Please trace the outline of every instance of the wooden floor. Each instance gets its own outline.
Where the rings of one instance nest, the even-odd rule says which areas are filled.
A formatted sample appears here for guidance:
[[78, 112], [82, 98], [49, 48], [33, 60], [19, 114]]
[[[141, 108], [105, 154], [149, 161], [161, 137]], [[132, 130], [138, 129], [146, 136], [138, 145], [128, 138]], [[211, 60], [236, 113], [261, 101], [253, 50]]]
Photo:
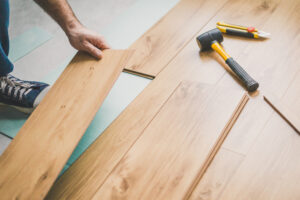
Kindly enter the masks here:
[[[263, 96], [272, 93], [277, 97], [282, 105], [291, 110], [296, 117], [300, 117], [300, 11], [300, 0], [181, 0], [171, 11], [131, 46], [135, 53], [125, 68], [130, 71], [156, 77], [149, 85], [104, 132], [88, 149], [53, 185], [46, 198], [51, 200], [62, 199], [151, 199], [172, 200], [176, 199], [211, 200], [237, 200], [300, 199], [300, 135], [264, 100]], [[271, 33], [271, 38], [267, 40], [257, 40], [228, 36], [224, 36], [223, 47], [261, 84], [258, 92], [248, 94], [219, 56], [213, 52], [200, 53], [195, 40], [196, 36], [215, 27], [216, 22], [220, 20], [237, 24], [251, 25]]]

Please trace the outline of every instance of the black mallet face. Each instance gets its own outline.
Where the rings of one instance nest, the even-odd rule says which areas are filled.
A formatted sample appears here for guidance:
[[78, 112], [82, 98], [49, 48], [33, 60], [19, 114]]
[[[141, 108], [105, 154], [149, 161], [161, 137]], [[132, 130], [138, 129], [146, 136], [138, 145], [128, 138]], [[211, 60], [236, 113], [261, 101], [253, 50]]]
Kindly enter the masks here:
[[211, 45], [213, 41], [216, 41], [220, 43], [223, 41], [223, 36], [221, 32], [218, 28], [216, 28], [199, 35], [196, 39], [196, 40], [201, 51], [206, 51], [211, 49]]

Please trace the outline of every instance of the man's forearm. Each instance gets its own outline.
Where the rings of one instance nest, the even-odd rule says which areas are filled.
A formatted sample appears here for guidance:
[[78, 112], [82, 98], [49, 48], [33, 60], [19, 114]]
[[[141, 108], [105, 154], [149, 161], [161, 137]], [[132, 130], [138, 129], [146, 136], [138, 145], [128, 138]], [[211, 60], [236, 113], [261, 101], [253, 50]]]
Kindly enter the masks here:
[[66, 33], [67, 34], [74, 28], [81, 26], [81, 25], [79, 21], [74, 14], [70, 6], [67, 1], [68, 0], [34, 0], [37, 4], [41, 6], [53, 19], [57, 22]]

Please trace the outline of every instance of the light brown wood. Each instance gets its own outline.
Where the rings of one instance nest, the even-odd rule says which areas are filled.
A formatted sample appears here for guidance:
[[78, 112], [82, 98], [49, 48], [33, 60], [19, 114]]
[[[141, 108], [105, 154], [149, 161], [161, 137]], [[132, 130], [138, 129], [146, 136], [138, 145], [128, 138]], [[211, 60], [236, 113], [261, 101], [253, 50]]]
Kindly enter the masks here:
[[227, 148], [240, 154], [246, 155], [251, 147], [252, 147], [259, 133], [264, 127], [266, 123], [270, 118], [271, 114], [273, 113], [273, 109], [269, 106], [267, 106], [263, 99], [262, 95], [252, 98], [251, 98], [245, 107], [239, 118], [236, 123], [236, 124], [232, 129], [230, 133], [224, 142], [223, 147]]
[[[249, 39], [233, 36], [224, 35], [224, 48], [256, 79], [260, 82], [260, 86], [258, 94], [255, 94], [244, 110], [228, 137], [224, 144], [225, 147], [242, 154], [247, 154], [257, 137], [259, 132], [270, 118], [272, 110], [266, 106], [262, 96], [259, 92], [269, 90], [276, 91], [276, 95], [281, 98], [289, 87], [290, 84], [297, 75], [299, 67], [299, 40], [294, 37], [299, 34], [298, 23], [298, 9], [300, 2], [293, 0], [282, 1], [274, 0], [269, 1], [255, 0], [249, 0], [243, 1], [236, 0], [228, 2], [216, 16], [203, 28], [202, 32], [210, 29], [217, 21], [221, 20], [237, 24], [244, 24], [252, 25], [260, 29], [271, 33], [271, 38], [267, 40], [257, 40]], [[229, 73], [223, 73], [223, 78], [215, 73], [220, 71], [214, 68], [214, 72], [210, 72], [210, 75], [205, 72], [201, 73], [208, 78], [204, 79], [200, 76], [199, 80], [214, 79], [218, 80], [217, 84], [231, 88], [242, 88], [238, 81], [233, 78]], [[223, 71], [226, 66], [217, 54], [216, 59], [219, 63], [218, 67]], [[211, 59], [215, 56], [214, 53], [210, 53]], [[291, 96], [290, 101], [297, 100]], [[248, 10], [247, 14], [243, 10]], [[297, 105], [293, 103], [290, 105]], [[294, 87], [294, 90], [298, 87]]]
[[[199, 49], [193, 38], [174, 58], [169, 60], [164, 68], [149, 85], [94, 143], [79, 159], [58, 181], [51, 192], [51, 197], [58, 199], [68, 198], [73, 199], [84, 199], [88, 193], [93, 197], [95, 189], [94, 184], [102, 184], [110, 173], [127, 152], [134, 146], [134, 142], [138, 139], [179, 83], [183, 80], [196, 81], [224, 86], [233, 89], [244, 90], [237, 80], [232, 77], [223, 61], [213, 52], [198, 53]], [[247, 39], [230, 36], [225, 36], [224, 47], [249, 73], [260, 82], [262, 90], [275, 87], [279, 98], [284, 95], [299, 70], [299, 30], [298, 26], [299, 20], [299, 1], [293, 0], [280, 1], [276, 0], [265, 1], [261, 0], [229, 0], [221, 10], [201, 30], [197, 35], [215, 27], [216, 22], [222, 20], [238, 24], [246, 24], [255, 26], [265, 31], [271, 32], [271, 39], [263, 41]], [[263, 101], [262, 95], [253, 96], [230, 133], [222, 147], [246, 156], [256, 143], [259, 135], [272, 115], [273, 110]], [[296, 110], [300, 109], [295, 103], [300, 97], [296, 96], [297, 92], [289, 92], [289, 98], [284, 100], [296, 106]], [[221, 159], [221, 165], [230, 165], [230, 159]], [[294, 83], [292, 91], [299, 91], [299, 81]], [[142, 64], [137, 60], [132, 63], [142, 66], [146, 65], [149, 61]], [[136, 49], [147, 49], [147, 42]], [[154, 60], [160, 66], [159, 57]], [[153, 67], [149, 65], [147, 69]], [[284, 126], [289, 130], [289, 126]], [[156, 26], [160, 26], [159, 22]]]
[[157, 76], [169, 62], [173, 58], [180, 52], [189, 41], [194, 40], [194, 38], [198, 32], [222, 7], [225, 4], [226, 0], [216, 0], [212, 1], [204, 0], [182, 0], [156, 24], [134, 43], [131, 45], [130, 49], [137, 50], [135, 55], [130, 60], [126, 68], [126, 69], [153, 76]]
[[[140, 135], [145, 128], [150, 122], [161, 107], [181, 81], [187, 79], [193, 81], [203, 80], [203, 82], [213, 83], [218, 80], [213, 78], [212, 82], [209, 78], [208, 74], [214, 74], [214, 69], [218, 69], [217, 76], [219, 79], [225, 73], [214, 60], [207, 56], [200, 60], [199, 57], [199, 48], [191, 36], [192, 41], [184, 52], [177, 56], [175, 61], [167, 66], [168, 69], [162, 71], [159, 76], [154, 79], [149, 85], [104, 132], [88, 149], [69, 169], [55, 184], [50, 193], [47, 199], [62, 199], [67, 198], [79, 199], [84, 197], [88, 199], [87, 195], [93, 195], [94, 187], [95, 184], [103, 183], [107, 176]], [[217, 11], [211, 7], [210, 13], [216, 13]], [[160, 66], [166, 65], [162, 59], [162, 64], [156, 63]], [[161, 61], [161, 56], [154, 58]], [[199, 10], [205, 12], [205, 7]], [[156, 26], [162, 26], [159, 22]], [[91, 163], [87, 166], [85, 163]], [[90, 177], [91, 173], [93, 178]]]
[[105, 98], [119, 75], [132, 52], [123, 50], [108, 50], [104, 52], [103, 59], [99, 61], [83, 53], [78, 53], [71, 62], [53, 86], [45, 98], [29, 118], [21, 129], [18, 134], [0, 158], [0, 193], [1, 199], [43, 199], [74, 149]]
[[[296, 0], [287, 0], [283, 1], [275, 0], [266, 1], [260, 0], [233, 1], [232, 5], [228, 3], [214, 19], [213, 22], [221, 18], [225, 21], [229, 21], [236, 24], [247, 24], [252, 25], [260, 29], [271, 33], [270, 39], [264, 40], [258, 40], [248, 39], [224, 35], [224, 40], [223, 44], [225, 48], [247, 71], [250, 74], [260, 83], [259, 91], [276, 91], [277, 97], [282, 97], [288, 88], [291, 82], [299, 69], [299, 38], [298, 40], [299, 30], [298, 26], [299, 20], [299, 14], [298, 10], [300, 2]], [[231, 75], [226, 73], [224, 77], [220, 80], [219, 84], [233, 88], [235, 87], [240, 88], [241, 86], [233, 79]], [[244, 10], [249, 10], [245, 14]], [[213, 24], [208, 23], [208, 26]]]
[[264, 100], [280, 115], [298, 134], [300, 134], [300, 118], [288, 107], [283, 103], [281, 101], [279, 98], [269, 92], [266, 94], [265, 92], [264, 96]]
[[[193, 192], [189, 199], [194, 200], [219, 200], [219, 196], [231, 178], [235, 173], [238, 168], [242, 162], [244, 158], [244, 156], [228, 150], [222, 147], [217, 154], [214, 160], [197, 186]], [[228, 162], [221, 162], [225, 160]]]
[[300, 182], [300, 172], [299, 174], [300, 162], [299, 156], [300, 148], [300, 136], [275, 112], [272, 117], [264, 129], [259, 135], [254, 146], [253, 146], [242, 164], [219, 197], [219, 199], [230, 200], [238, 200], [242, 199], [247, 200], [264, 200], [268, 199], [281, 200], [283, 199], [296, 200], [300, 198], [299, 186]]
[[294, 80], [293, 80], [285, 94], [281, 99], [281, 100], [284, 104], [288, 106], [296, 113], [299, 118], [300, 116], [300, 86], [300, 68], [295, 75], [295, 76]]
[[48, 200], [57, 199], [91, 199], [93, 195], [97, 190], [98, 186], [102, 184], [108, 175], [128, 150], [141, 134], [142, 132], [162, 106], [178, 85], [179, 84], [174, 84], [174, 81], [165, 81], [161, 79], [154, 79], [149, 85], [120, 115], [100, 136], [58, 180], [51, 189], [47, 198]]
[[[217, 199], [231, 200], [240, 199], [246, 200], [285, 199], [299, 199], [300, 193], [298, 189], [299, 181], [299, 135], [269, 106], [263, 101], [263, 97], [261, 94], [252, 98], [246, 106], [243, 112], [223, 144], [223, 148], [229, 149], [245, 156], [245, 159], [237, 170], [232, 173], [228, 183], [222, 186], [222, 190], [216, 189], [210, 191], [211, 195]], [[230, 13], [230, 6], [225, 6], [222, 13], [216, 16], [230, 22], [244, 24], [242, 21], [248, 18], [252, 24], [263, 30], [272, 34], [270, 39], [262, 42], [250, 40], [238, 39], [235, 37], [226, 36], [224, 43], [225, 48], [240, 60], [243, 67], [244, 67], [260, 81], [262, 94], [265, 91], [274, 91], [276, 94], [285, 105], [291, 106], [296, 113], [300, 113], [300, 95], [299, 44], [299, 12], [300, 2], [295, 0], [277, 1], [253, 1], [255, 4], [260, 2], [262, 6], [249, 8], [247, 13], [240, 15], [240, 19], [235, 17], [240, 13]], [[214, 160], [212, 164], [214, 172], [206, 174], [201, 181], [206, 182], [214, 182], [214, 177], [208, 174], [218, 174], [223, 172], [222, 166], [230, 166], [233, 158], [222, 158]], [[227, 74], [217, 83], [233, 88], [239, 88], [240, 86], [234, 82], [231, 76]], [[201, 196], [201, 192], [205, 191], [200, 182], [198, 187], [202, 189], [194, 191], [196, 197]], [[258, 19], [256, 15], [260, 15], [266, 11], [268, 18]], [[249, 1], [241, 1], [241, 5], [249, 5]]]
[[[77, 199], [88, 198], [90, 197], [85, 195], [93, 195], [94, 187], [95, 184], [103, 183], [107, 176], [141, 134], [143, 129], [148, 125], [160, 108], [170, 95], [181, 80], [200, 81], [210, 83], [215, 83], [223, 76], [225, 72], [215, 60], [211, 58], [211, 54], [206, 54], [199, 56], [199, 48], [193, 38], [189, 44], [152, 82], [111, 125], [70, 168], [56, 183], [50, 192], [48, 199], [63, 199], [67, 197]], [[90, 162], [90, 165], [85, 164]]]
[[197, 179], [203, 173], [202, 169], [215, 153], [214, 149], [219, 145], [218, 141], [226, 135], [233, 124], [231, 122], [239, 113], [247, 101], [248, 97], [244, 95], [242, 91], [233, 91], [222, 88], [207, 87], [200, 84], [182, 83], [161, 109], [157, 115], [147, 127], [142, 135], [114, 169], [96, 194], [92, 199], [163, 199], [183, 199], [189, 192], [190, 188]]

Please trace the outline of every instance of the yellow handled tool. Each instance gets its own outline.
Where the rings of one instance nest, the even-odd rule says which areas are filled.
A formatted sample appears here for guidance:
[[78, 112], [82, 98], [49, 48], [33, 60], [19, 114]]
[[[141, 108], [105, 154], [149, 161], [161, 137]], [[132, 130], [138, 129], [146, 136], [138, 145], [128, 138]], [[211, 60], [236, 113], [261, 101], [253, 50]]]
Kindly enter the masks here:
[[225, 61], [227, 64], [231, 69], [239, 78], [245, 86], [249, 92], [252, 92], [256, 90], [259, 86], [258, 82], [257, 82], [239, 65], [233, 58], [228, 55], [220, 44], [223, 40], [223, 36], [220, 30], [216, 28], [214, 29], [204, 33], [199, 36], [198, 36], [196, 40], [201, 50], [201, 51], [205, 51], [211, 49], [215, 50]]
[[231, 35], [235, 35], [244, 37], [253, 38], [268, 38], [270, 35], [271, 34], [263, 31], [260, 31], [254, 27], [249, 27], [238, 25], [229, 24], [224, 22], [217, 22], [217, 26], [216, 26], [221, 32], [226, 33]]

